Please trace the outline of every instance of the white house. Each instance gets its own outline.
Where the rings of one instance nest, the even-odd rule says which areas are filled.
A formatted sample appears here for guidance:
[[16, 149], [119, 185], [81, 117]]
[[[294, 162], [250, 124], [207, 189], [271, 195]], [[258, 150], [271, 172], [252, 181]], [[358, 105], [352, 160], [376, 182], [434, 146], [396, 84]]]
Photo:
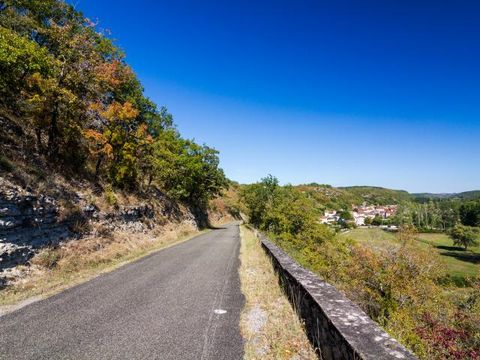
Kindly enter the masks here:
[[325, 211], [323, 216], [320, 218], [320, 222], [323, 224], [329, 224], [337, 222], [339, 220], [339, 216], [338, 216], [336, 211], [334, 210], [330, 211]]

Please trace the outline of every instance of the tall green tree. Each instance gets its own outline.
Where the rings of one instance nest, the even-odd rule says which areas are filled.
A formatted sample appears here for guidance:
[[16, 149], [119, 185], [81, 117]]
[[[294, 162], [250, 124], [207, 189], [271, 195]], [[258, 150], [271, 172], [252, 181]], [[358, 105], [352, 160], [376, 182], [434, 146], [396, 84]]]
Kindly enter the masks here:
[[479, 244], [479, 239], [480, 233], [478, 228], [467, 226], [461, 225], [457, 225], [451, 230], [450, 235], [453, 241], [454, 245], [462, 246], [466, 251], [469, 246], [474, 246]]
[[480, 226], [480, 199], [475, 201], [469, 201], [465, 203], [460, 206], [459, 213], [462, 224], [469, 226], [476, 226], [476, 227]]
[[254, 184], [248, 185], [244, 187], [241, 196], [248, 210], [249, 222], [258, 227], [265, 223], [265, 217], [267, 212], [267, 208], [271, 205], [275, 191], [279, 185], [278, 179], [269, 174], [259, 182]]
[[154, 158], [155, 178], [172, 196], [191, 205], [196, 205], [205, 208], [209, 199], [220, 194], [222, 189], [228, 186], [226, 178], [219, 165], [218, 151], [207, 146], [201, 146], [192, 141], [182, 139], [176, 131], [172, 129], [164, 133], [154, 144]]

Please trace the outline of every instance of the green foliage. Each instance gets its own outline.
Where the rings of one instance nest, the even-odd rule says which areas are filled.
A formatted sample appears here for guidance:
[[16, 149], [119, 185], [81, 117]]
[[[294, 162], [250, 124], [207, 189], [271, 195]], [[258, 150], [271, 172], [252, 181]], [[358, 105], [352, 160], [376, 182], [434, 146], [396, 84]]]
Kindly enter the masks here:
[[322, 243], [326, 240], [332, 238], [334, 233], [327, 226], [320, 224], [318, 220], [320, 215], [315, 205], [315, 201], [293, 186], [279, 186], [278, 181], [275, 177], [269, 175], [258, 183], [245, 186], [242, 190], [241, 195], [241, 199], [245, 206], [250, 223], [263, 230], [268, 232], [285, 246], [295, 248], [296, 244], [308, 244], [306, 243], [318, 244]]
[[379, 226], [382, 225], [384, 220], [383, 217], [377, 214], [376, 214], [374, 218], [372, 219], [371, 224], [375, 226]]
[[86, 18], [69, 4], [59, 0], [7, 0], [0, 2], [0, 103], [2, 110], [24, 120], [22, 124], [23, 132], [35, 139], [38, 154], [45, 157], [49, 164], [66, 172], [84, 176], [128, 190], [135, 190], [155, 183], [175, 197], [192, 205], [204, 208], [210, 198], [216, 196], [227, 184], [223, 172], [219, 167], [218, 151], [182, 138], [175, 129], [172, 117], [164, 107], [158, 109], [155, 104], [144, 96], [142, 86], [133, 72], [125, 62], [123, 53]]
[[411, 194], [416, 202], [427, 202], [433, 200], [465, 200], [480, 199], [480, 190], [475, 190], [473, 191], [469, 191], [458, 193], [443, 194], [423, 193], [417, 193]]
[[[398, 210], [394, 218], [382, 219], [378, 218], [373, 221], [373, 225], [377, 225], [393, 223], [400, 226], [407, 224], [412, 225], [424, 232], [435, 231], [447, 231], [460, 222], [464, 225], [475, 226], [480, 226], [480, 200], [470, 200], [476, 196], [477, 192], [469, 192], [447, 196], [436, 196], [424, 194], [409, 194], [404, 191], [392, 190], [383, 188], [363, 186], [345, 187], [336, 188], [328, 185], [321, 185], [312, 183], [307, 185], [300, 185], [296, 187], [315, 201], [318, 209], [322, 211], [334, 209], [345, 215], [344, 219], [349, 221], [346, 210], [351, 209], [353, 205], [359, 205], [365, 203], [371, 205], [383, 205], [398, 204]], [[371, 220], [366, 220], [367, 225], [372, 224]]]
[[454, 245], [463, 246], [466, 251], [469, 246], [474, 246], [479, 244], [480, 233], [478, 228], [462, 225], [457, 225], [450, 231], [450, 235], [453, 241]]
[[2, 75], [0, 78], [0, 102], [5, 106], [11, 104], [15, 104], [18, 95], [27, 90], [27, 82], [23, 80], [35, 75], [44, 78], [48, 78], [58, 70], [53, 56], [49, 54], [47, 49], [9, 29], [0, 26], [0, 72]]
[[353, 216], [351, 212], [347, 210], [343, 210], [338, 213], [338, 214], [340, 218], [346, 221], [351, 220], [353, 220]]
[[442, 280], [441, 279], [442, 286], [454, 285], [461, 288], [470, 287], [472, 279], [478, 274], [480, 267], [478, 263], [480, 256], [480, 248], [476, 247], [469, 248], [470, 253], [466, 254], [463, 248], [452, 247], [452, 240], [446, 233], [416, 233], [415, 229], [408, 225], [400, 228], [396, 233], [383, 230], [379, 228], [360, 228], [341, 235], [343, 237], [347, 237], [359, 242], [365, 246], [376, 249], [380, 249], [404, 245], [411, 245], [422, 249], [426, 249], [430, 250], [433, 256], [438, 258], [444, 266]]
[[186, 202], [191, 205], [197, 205], [203, 207], [207, 205], [208, 200], [220, 194], [221, 190], [228, 186], [226, 178], [223, 172], [219, 167], [218, 151], [207, 146], [201, 146], [189, 140], [182, 139], [176, 131], [172, 129], [163, 133], [153, 144], [153, 177], [173, 197]]
[[461, 205], [459, 209], [459, 214], [462, 224], [469, 226], [473, 226], [480, 227], [480, 199], [475, 201], [469, 201]]
[[278, 186], [278, 180], [269, 174], [267, 177], [262, 179], [261, 182], [245, 186], [242, 190], [241, 197], [247, 208], [250, 223], [257, 227], [265, 228], [265, 218], [267, 213], [267, 209], [273, 201], [274, 192]]
[[320, 224], [318, 220], [320, 215], [315, 205], [315, 201], [293, 186], [279, 186], [278, 181], [275, 177], [270, 175], [257, 183], [245, 186], [242, 190], [241, 195], [241, 199], [245, 206], [250, 223], [263, 230], [268, 232], [286, 246], [293, 247], [298, 243], [306, 244], [309, 243], [318, 244], [322, 243], [327, 239], [332, 238], [334, 234], [327, 226]]
[[397, 213], [392, 221], [398, 225], [410, 224], [423, 231], [444, 231], [449, 229], [459, 222], [459, 200], [437, 200], [439, 201], [429, 200], [431, 201], [421, 203], [413, 202], [406, 202], [401, 204], [398, 209]]
[[411, 200], [411, 196], [408, 192], [401, 190], [395, 190], [378, 187], [366, 186], [353, 186], [349, 187], [344, 187], [338, 188], [347, 191], [358, 199], [362, 199], [355, 204], [360, 204], [364, 202], [368, 204], [375, 205], [386, 205], [397, 204], [402, 202]]
[[364, 203], [371, 205], [387, 205], [403, 203], [412, 199], [407, 192], [374, 187], [363, 186], [351, 187], [342, 187], [336, 188], [329, 185], [312, 183], [310, 184], [297, 186], [298, 189], [316, 201], [316, 206], [321, 210], [333, 209], [336, 210], [344, 210], [351, 209], [352, 205], [360, 205]]
[[[384, 233], [392, 238], [396, 246], [390, 246], [381, 240], [382, 246], [369, 247], [343, 236], [335, 236], [331, 229], [319, 223], [320, 209], [318, 196], [307, 187], [279, 186], [276, 178], [270, 176], [257, 183], [243, 187], [241, 196], [251, 223], [260, 229], [268, 232], [271, 238], [299, 262], [342, 290], [390, 333], [410, 348], [420, 357], [426, 359], [465, 358], [474, 353], [480, 342], [477, 335], [479, 314], [477, 304], [468, 309], [451, 300], [446, 294], [441, 281], [444, 276], [438, 256], [428, 248], [414, 245], [415, 229], [411, 224], [413, 214], [403, 208], [399, 215], [402, 225], [396, 239], [392, 233]], [[334, 188], [321, 187], [325, 191], [334, 192]], [[380, 224], [384, 219], [378, 218], [372, 221]], [[476, 296], [466, 289], [470, 299]], [[439, 337], [434, 333], [438, 329]]]
[[105, 200], [109, 206], [116, 206], [118, 202], [118, 200], [114, 192], [110, 186], [107, 186], [105, 189], [104, 194]]

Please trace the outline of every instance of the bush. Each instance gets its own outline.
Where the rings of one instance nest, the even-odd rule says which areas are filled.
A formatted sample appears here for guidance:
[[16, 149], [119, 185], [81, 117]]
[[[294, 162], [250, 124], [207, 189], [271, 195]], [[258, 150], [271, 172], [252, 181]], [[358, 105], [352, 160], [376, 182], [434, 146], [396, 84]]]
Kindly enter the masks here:
[[105, 188], [104, 197], [108, 205], [112, 206], [116, 206], [118, 202], [117, 198], [114, 192], [110, 186], [109, 186]]
[[74, 233], [80, 235], [82, 235], [90, 233], [92, 229], [92, 227], [90, 223], [87, 219], [79, 219], [70, 224], [69, 229]]
[[55, 268], [57, 264], [60, 259], [60, 254], [57, 249], [52, 248], [48, 248], [43, 250], [34, 257], [32, 261], [33, 264], [49, 269], [51, 269]]

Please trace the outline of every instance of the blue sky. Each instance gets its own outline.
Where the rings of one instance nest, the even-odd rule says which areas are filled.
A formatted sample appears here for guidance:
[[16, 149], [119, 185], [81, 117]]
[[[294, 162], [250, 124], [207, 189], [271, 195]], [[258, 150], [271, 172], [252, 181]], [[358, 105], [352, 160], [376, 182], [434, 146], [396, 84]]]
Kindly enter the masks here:
[[177, 0], [173, 1], [71, 0], [74, 5], [103, 28], [109, 29], [117, 43], [127, 53], [127, 60], [141, 79], [147, 95], [158, 104], [167, 106], [183, 135], [221, 150], [221, 164], [229, 178], [242, 182], [253, 182], [270, 173], [278, 177], [282, 183], [328, 183], [339, 186], [354, 185], [375, 185], [417, 192], [452, 192], [480, 189], [480, 169], [478, 162], [480, 149], [480, 1], [428, 1], [369, 1], [306, 1], [209, 1]]

